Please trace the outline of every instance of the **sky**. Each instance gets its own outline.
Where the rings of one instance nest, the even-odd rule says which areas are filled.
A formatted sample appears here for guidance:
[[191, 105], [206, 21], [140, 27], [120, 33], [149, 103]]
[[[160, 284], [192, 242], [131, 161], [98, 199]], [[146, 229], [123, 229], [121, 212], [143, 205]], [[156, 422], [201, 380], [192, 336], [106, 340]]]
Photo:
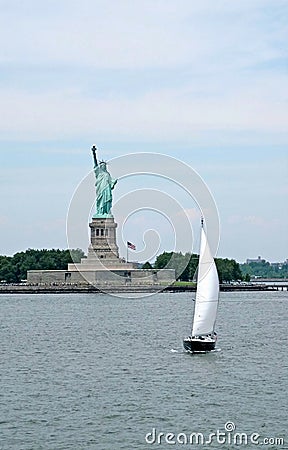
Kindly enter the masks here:
[[[127, 197], [124, 216], [120, 198], [145, 188], [165, 193], [168, 208], [172, 197], [193, 226], [194, 250], [197, 243], [197, 203], [175, 184], [176, 171], [171, 168], [169, 182], [161, 177], [154, 155], [167, 155], [167, 168], [172, 157], [177, 168], [183, 162], [201, 179], [213, 197], [218, 211], [220, 226], [220, 241], [216, 256], [236, 259], [240, 262], [260, 256], [270, 262], [283, 261], [288, 257], [288, 188], [287, 33], [288, 5], [286, 0], [204, 0], [200, 2], [192, 0], [81, 0], [59, 0], [35, 1], [1, 0], [0, 5], [0, 205], [0, 254], [9, 255], [31, 248], [67, 248], [66, 226], [71, 199], [93, 168], [90, 148], [97, 144], [100, 159], [108, 160], [112, 177], [118, 178], [116, 161], [129, 162], [134, 154], [139, 155], [139, 168], [134, 168], [137, 175], [119, 179], [114, 191], [115, 219], [118, 223], [120, 254], [125, 257], [125, 240], [136, 243], [137, 251], [130, 257], [151, 260], [164, 250], [191, 251], [191, 242], [177, 208], [161, 213], [162, 200], [149, 209], [149, 198], [145, 205], [137, 196]], [[79, 220], [79, 235], [75, 242], [86, 252], [88, 244], [88, 225], [91, 203]], [[153, 175], [141, 174], [141, 153], [146, 155], [144, 165], [150, 161]], [[93, 175], [90, 180], [88, 197], [94, 193]], [[149, 245], [154, 248], [148, 253], [144, 249]]]

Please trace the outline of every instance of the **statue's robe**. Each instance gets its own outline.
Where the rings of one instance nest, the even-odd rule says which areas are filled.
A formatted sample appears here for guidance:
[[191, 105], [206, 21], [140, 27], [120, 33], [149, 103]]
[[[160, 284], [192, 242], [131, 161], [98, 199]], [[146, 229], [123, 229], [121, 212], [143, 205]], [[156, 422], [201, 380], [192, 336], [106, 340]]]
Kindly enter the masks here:
[[97, 197], [96, 204], [97, 214], [101, 215], [110, 214], [112, 205], [112, 190], [116, 182], [116, 180], [111, 179], [111, 176], [107, 170], [102, 168], [99, 165], [94, 168], [96, 179], [96, 184], [95, 182], [96, 189], [96, 193]]

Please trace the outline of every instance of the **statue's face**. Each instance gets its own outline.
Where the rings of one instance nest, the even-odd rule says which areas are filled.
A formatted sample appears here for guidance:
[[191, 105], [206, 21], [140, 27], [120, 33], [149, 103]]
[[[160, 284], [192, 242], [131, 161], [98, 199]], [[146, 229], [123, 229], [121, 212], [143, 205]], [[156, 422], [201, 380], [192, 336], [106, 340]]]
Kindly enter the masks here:
[[106, 163], [105, 162], [101, 162], [100, 165], [101, 170], [106, 171]]

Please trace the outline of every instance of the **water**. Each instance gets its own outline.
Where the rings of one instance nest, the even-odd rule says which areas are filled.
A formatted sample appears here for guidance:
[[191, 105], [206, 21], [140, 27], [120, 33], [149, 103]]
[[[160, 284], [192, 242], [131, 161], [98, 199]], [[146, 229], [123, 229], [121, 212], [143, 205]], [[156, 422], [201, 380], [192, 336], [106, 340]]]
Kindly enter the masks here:
[[[214, 439], [213, 444], [168, 443], [170, 439], [183, 440], [193, 432], [202, 433], [206, 442], [210, 433], [225, 432], [225, 424], [231, 421], [230, 428], [236, 425], [236, 431], [248, 434], [259, 433], [259, 442], [265, 438], [283, 438], [287, 442], [260, 446], [271, 449], [288, 448], [287, 423], [287, 370], [288, 366], [287, 345], [287, 292], [259, 293], [222, 293], [217, 324], [219, 351], [213, 354], [191, 355], [182, 352], [182, 337], [190, 332], [191, 305], [190, 294], [158, 294], [144, 299], [111, 297], [99, 294], [79, 295], [0, 295], [1, 321], [1, 346], [0, 449], [5, 450], [66, 450], [70, 449], [131, 450], [157, 448], [230, 449], [235, 447], [229, 441], [235, 434], [226, 432], [224, 444]], [[235, 448], [258, 448], [252, 443]], [[175, 437], [166, 438], [167, 433], [173, 433]]]

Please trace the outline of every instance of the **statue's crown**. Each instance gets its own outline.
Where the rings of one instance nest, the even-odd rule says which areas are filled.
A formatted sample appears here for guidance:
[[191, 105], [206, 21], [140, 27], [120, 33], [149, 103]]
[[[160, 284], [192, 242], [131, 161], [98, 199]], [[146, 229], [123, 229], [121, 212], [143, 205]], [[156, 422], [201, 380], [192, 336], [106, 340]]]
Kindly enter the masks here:
[[105, 165], [108, 163], [104, 160], [100, 160], [99, 164], [105, 164]]

